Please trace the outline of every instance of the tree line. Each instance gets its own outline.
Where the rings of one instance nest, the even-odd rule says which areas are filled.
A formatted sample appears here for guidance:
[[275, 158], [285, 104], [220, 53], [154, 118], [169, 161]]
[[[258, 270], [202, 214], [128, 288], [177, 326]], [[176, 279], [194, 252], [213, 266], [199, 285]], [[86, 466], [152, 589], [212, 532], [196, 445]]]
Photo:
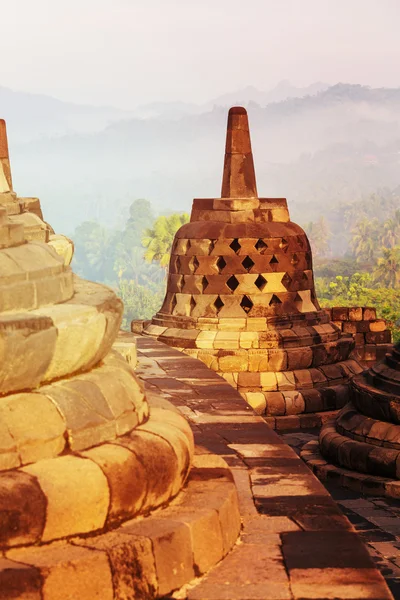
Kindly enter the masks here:
[[[326, 215], [302, 225], [313, 249], [315, 279], [318, 298], [323, 306], [375, 306], [380, 317], [387, 319], [396, 339], [400, 338], [400, 194], [383, 190], [361, 201], [346, 204], [326, 210]], [[76, 248], [73, 266], [76, 272], [83, 277], [104, 283], [112, 287], [124, 302], [125, 308], [123, 327], [128, 328], [132, 319], [149, 319], [161, 306], [165, 292], [166, 274], [174, 236], [179, 227], [190, 220], [187, 213], [178, 213], [156, 216], [149, 200], [139, 199], [131, 203], [121, 226], [115, 229], [107, 228], [94, 221], [86, 221], [77, 227], [73, 236]], [[336, 252], [339, 237], [343, 248], [341, 252]]]

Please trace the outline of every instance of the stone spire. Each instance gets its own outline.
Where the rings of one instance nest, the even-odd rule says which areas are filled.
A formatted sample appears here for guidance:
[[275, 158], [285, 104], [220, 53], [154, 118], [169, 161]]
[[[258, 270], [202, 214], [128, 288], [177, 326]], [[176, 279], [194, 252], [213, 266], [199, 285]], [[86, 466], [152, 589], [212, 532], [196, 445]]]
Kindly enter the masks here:
[[9, 157], [8, 143], [6, 125], [5, 121], [2, 119], [0, 119], [0, 193], [11, 192], [13, 188], [12, 185], [12, 180]]
[[241, 107], [234, 107], [229, 110], [227, 129], [226, 144], [221, 198], [257, 198], [257, 193], [256, 180], [254, 166], [247, 113], [245, 109]]

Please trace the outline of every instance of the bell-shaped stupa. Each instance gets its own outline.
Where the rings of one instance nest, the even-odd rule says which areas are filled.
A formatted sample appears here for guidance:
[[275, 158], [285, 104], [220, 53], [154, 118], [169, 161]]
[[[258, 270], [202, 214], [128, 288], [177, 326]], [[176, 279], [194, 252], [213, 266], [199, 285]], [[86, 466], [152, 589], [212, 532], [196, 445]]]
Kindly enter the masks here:
[[356, 361], [348, 359], [354, 344], [352, 337], [345, 336], [320, 307], [315, 293], [310, 244], [304, 231], [290, 220], [286, 199], [258, 197], [247, 114], [244, 108], [234, 107], [229, 112], [221, 199], [194, 199], [190, 222], [181, 227], [176, 235], [171, 254], [166, 296], [162, 308], [150, 323], [145, 324], [143, 332], [200, 359], [235, 386], [257, 411], [270, 417], [271, 425], [276, 424], [275, 418], [338, 409], [346, 403], [349, 377], [362, 370]]

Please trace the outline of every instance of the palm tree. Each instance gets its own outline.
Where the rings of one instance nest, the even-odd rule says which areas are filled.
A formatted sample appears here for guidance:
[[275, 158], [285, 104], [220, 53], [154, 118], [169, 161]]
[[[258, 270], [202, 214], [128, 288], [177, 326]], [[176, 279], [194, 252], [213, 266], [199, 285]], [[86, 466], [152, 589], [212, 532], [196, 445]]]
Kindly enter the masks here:
[[173, 214], [167, 217], [163, 216], [158, 217], [154, 223], [152, 229], [146, 229], [142, 239], [142, 243], [146, 250], [144, 257], [148, 262], [159, 262], [160, 266], [166, 269], [168, 265], [175, 234], [180, 227], [189, 221], [189, 216], [186, 212], [179, 214]]
[[327, 254], [329, 250], [329, 243], [330, 233], [328, 225], [322, 215], [317, 222], [309, 222], [304, 228], [306, 234], [309, 239], [310, 244], [312, 249], [315, 256], [323, 256]]
[[355, 256], [357, 262], [372, 262], [378, 247], [378, 232], [379, 224], [377, 220], [375, 219], [371, 221], [364, 217], [355, 227], [352, 231], [352, 237], [350, 243], [350, 245]]
[[378, 259], [377, 266], [374, 271], [374, 277], [376, 282], [390, 288], [400, 288], [400, 246], [396, 246], [392, 248], [384, 248], [382, 257]]
[[382, 241], [386, 247], [392, 248], [400, 243], [400, 210], [396, 210], [391, 218], [388, 219], [384, 224], [384, 233]]
[[117, 247], [114, 266], [114, 270], [117, 274], [119, 280], [122, 278], [133, 281], [137, 285], [144, 285], [150, 287], [162, 283], [165, 274], [162, 268], [156, 264], [150, 264], [145, 261], [143, 247], [133, 246], [127, 247], [124, 243], [120, 243]]

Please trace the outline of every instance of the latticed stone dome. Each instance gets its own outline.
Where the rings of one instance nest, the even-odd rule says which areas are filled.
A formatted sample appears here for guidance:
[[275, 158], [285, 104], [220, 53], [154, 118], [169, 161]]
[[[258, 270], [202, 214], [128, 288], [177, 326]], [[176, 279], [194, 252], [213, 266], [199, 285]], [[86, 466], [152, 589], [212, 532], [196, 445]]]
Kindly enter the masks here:
[[[173, 243], [165, 300], [159, 312], [145, 328], [144, 332], [199, 358], [237, 387], [252, 405], [268, 414], [288, 415], [290, 411], [307, 412], [343, 406], [345, 390], [340, 386], [347, 381], [349, 375], [361, 369], [354, 361], [346, 362], [353, 347], [353, 338], [344, 336], [319, 305], [315, 294], [310, 244], [303, 230], [290, 220], [286, 198], [259, 198], [257, 190], [247, 114], [244, 108], [236, 107], [229, 111], [221, 198], [194, 200], [190, 222], [179, 229]], [[296, 390], [308, 390], [318, 387], [310, 392], [292, 394]]]

